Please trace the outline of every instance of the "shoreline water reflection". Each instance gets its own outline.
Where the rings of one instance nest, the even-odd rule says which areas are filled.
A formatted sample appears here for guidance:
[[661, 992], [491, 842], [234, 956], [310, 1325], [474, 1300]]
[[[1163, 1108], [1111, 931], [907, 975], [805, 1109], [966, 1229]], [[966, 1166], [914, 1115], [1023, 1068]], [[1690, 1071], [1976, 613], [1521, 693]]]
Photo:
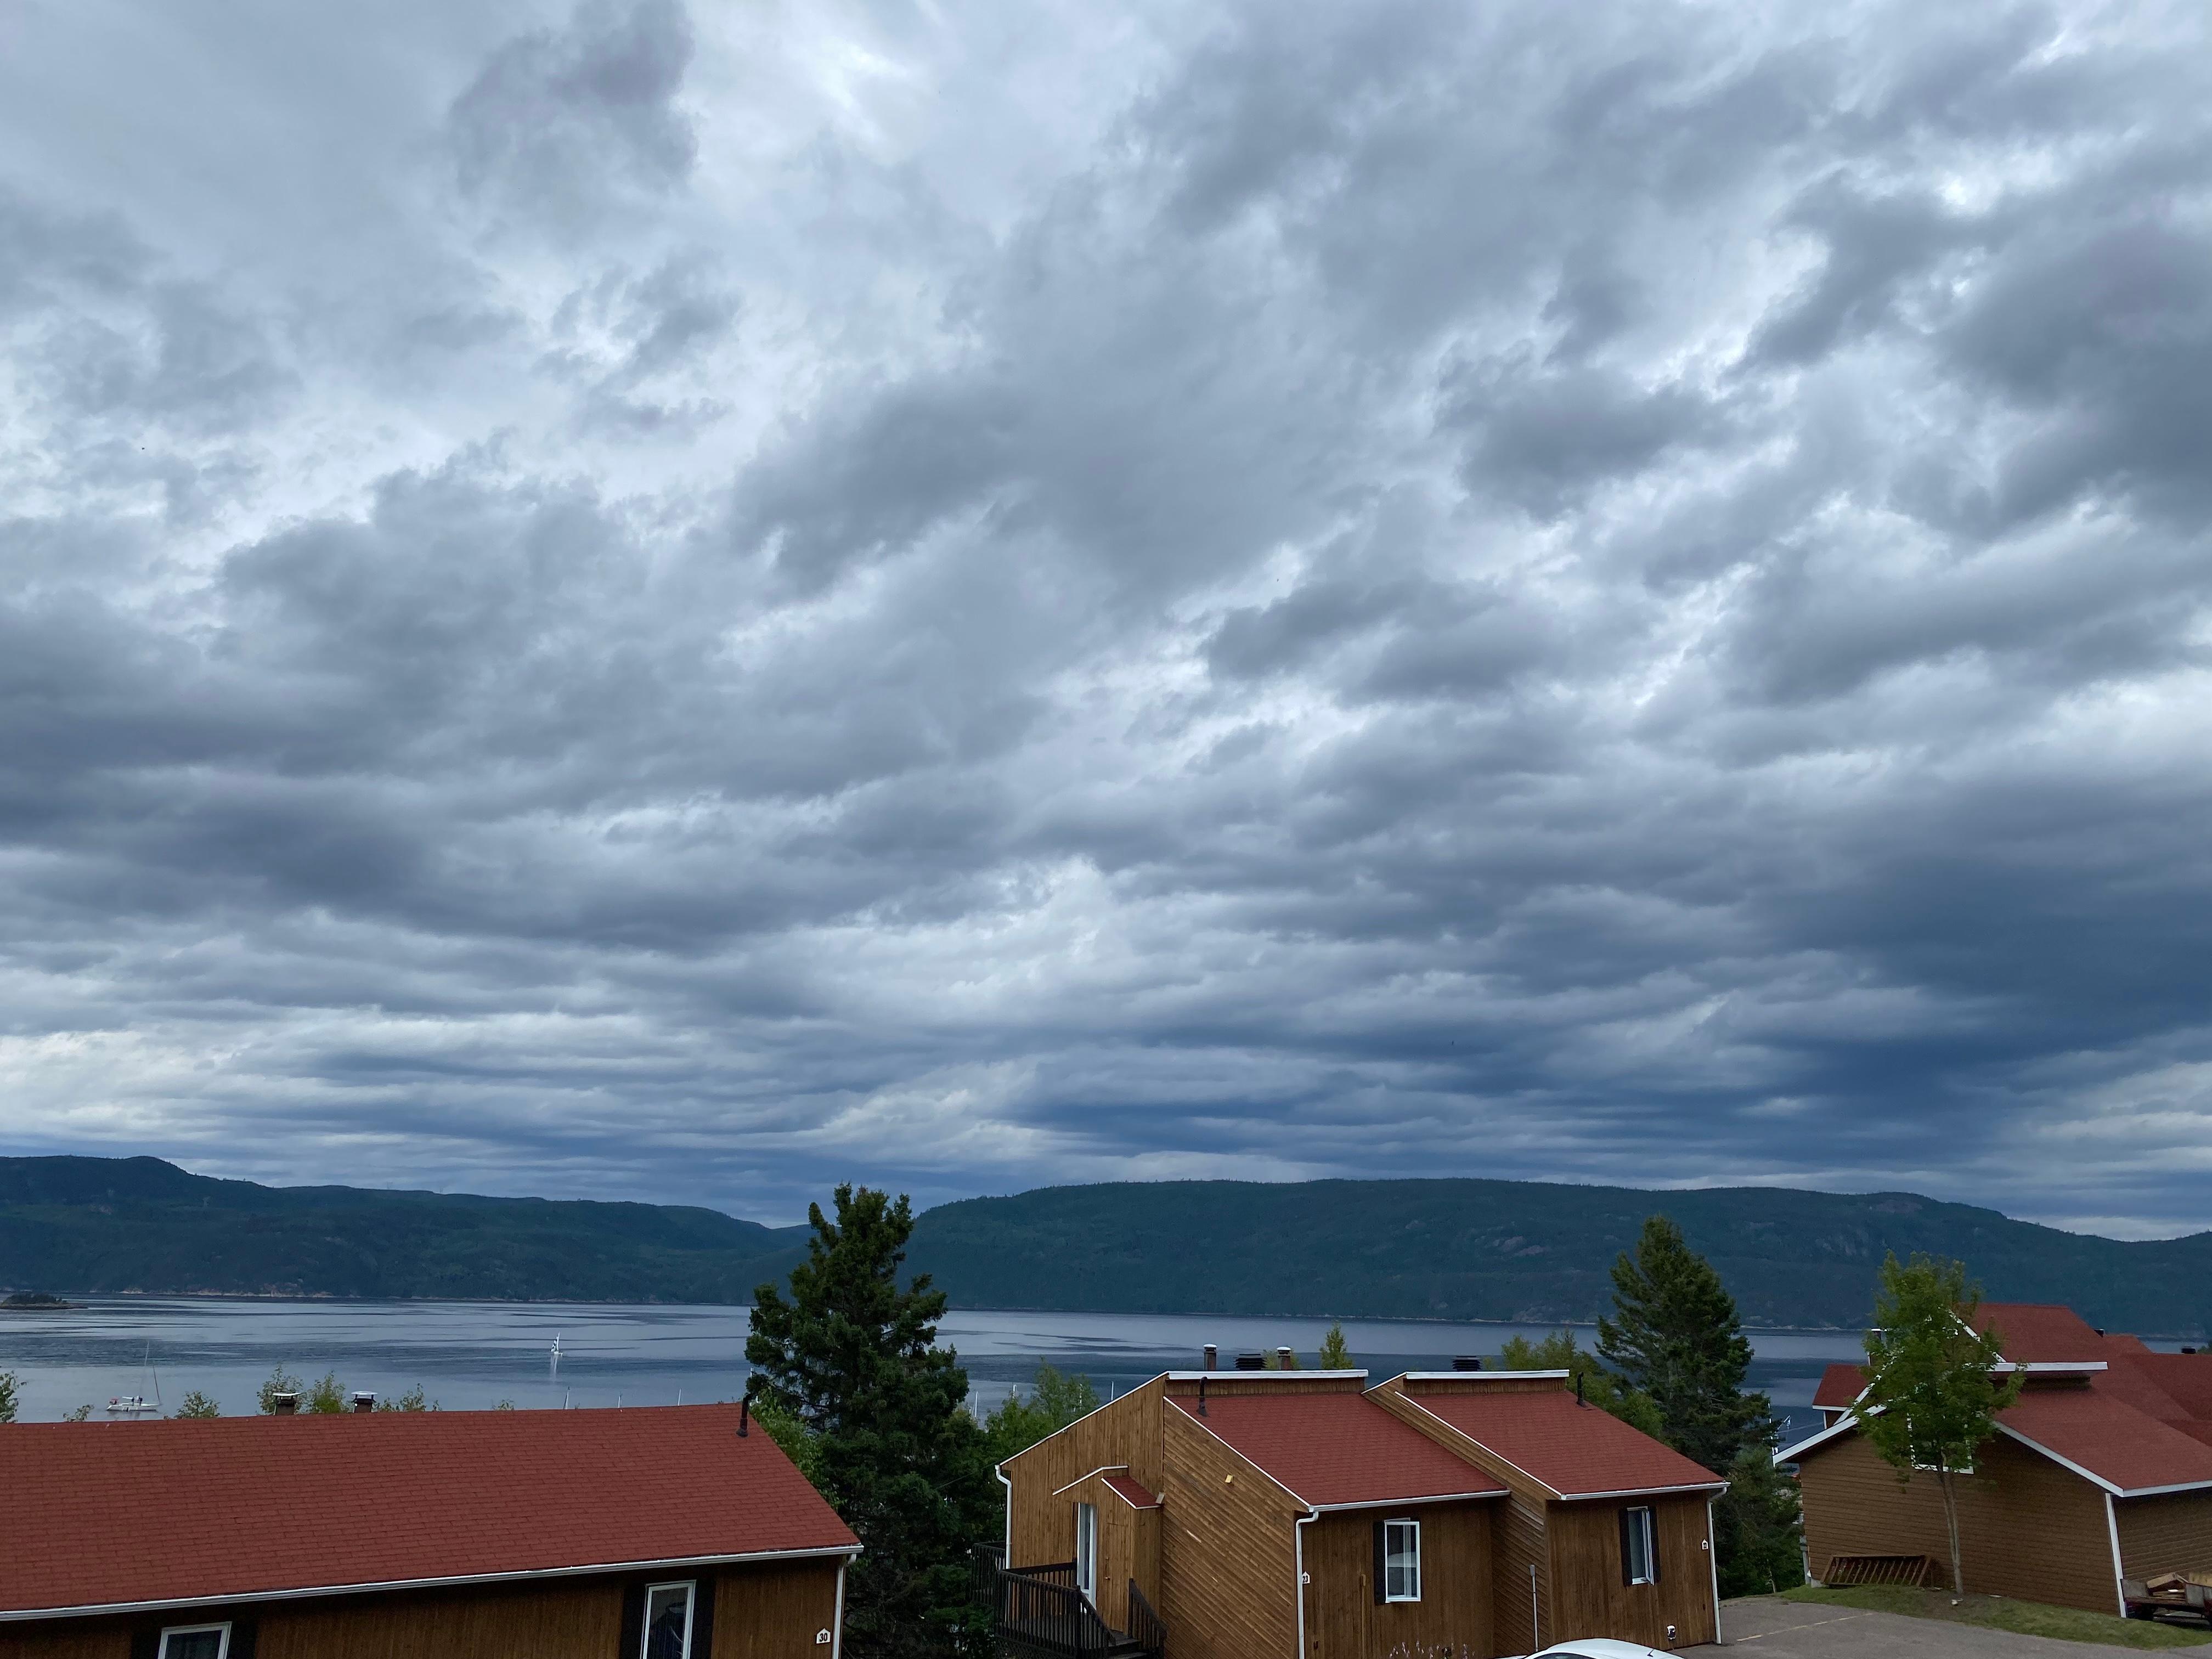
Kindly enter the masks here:
[[[396, 1302], [131, 1297], [90, 1298], [81, 1310], [0, 1316], [0, 1365], [21, 1379], [21, 1420], [52, 1420], [86, 1403], [100, 1412], [111, 1395], [158, 1393], [170, 1411], [190, 1389], [212, 1395], [227, 1415], [252, 1412], [256, 1390], [277, 1364], [310, 1381], [333, 1371], [345, 1386], [392, 1396], [418, 1384], [447, 1408], [606, 1407], [732, 1399], [743, 1391], [748, 1308], [699, 1305]], [[1168, 1369], [1196, 1367], [1203, 1343], [1217, 1343], [1225, 1366], [1237, 1351], [1291, 1345], [1309, 1365], [1329, 1322], [1316, 1319], [954, 1310], [943, 1321], [940, 1339], [958, 1349], [979, 1410], [988, 1411], [1046, 1363], [1089, 1376], [1105, 1396]], [[1406, 1369], [1446, 1367], [1455, 1354], [1495, 1354], [1506, 1339], [1559, 1328], [1541, 1324], [1347, 1321], [1344, 1329], [1357, 1361], [1380, 1378]], [[1755, 1331], [1752, 1382], [1802, 1419], [1824, 1364], [1859, 1355], [1855, 1332]], [[1595, 1331], [1576, 1327], [1586, 1345]]]

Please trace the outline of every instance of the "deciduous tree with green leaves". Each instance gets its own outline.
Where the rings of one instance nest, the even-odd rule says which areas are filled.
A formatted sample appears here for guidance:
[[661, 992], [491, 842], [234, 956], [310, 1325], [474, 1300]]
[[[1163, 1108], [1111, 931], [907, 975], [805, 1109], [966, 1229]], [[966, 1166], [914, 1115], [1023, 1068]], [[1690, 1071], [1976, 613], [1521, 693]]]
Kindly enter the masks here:
[[1604, 1367], [1595, 1352], [1581, 1348], [1573, 1330], [1562, 1328], [1534, 1342], [1518, 1336], [1507, 1340], [1498, 1358], [1501, 1368], [1512, 1370], [1567, 1370], [1572, 1381], [1579, 1382], [1587, 1401], [1656, 1438], [1662, 1433], [1658, 1412], [1651, 1401]]
[[1101, 1402], [1094, 1386], [1086, 1376], [1061, 1372], [1048, 1364], [1039, 1365], [1028, 1398], [1014, 1392], [984, 1419], [983, 1428], [988, 1461], [996, 1466], [1097, 1409]]
[[319, 1414], [343, 1414], [348, 1407], [345, 1389], [333, 1370], [312, 1384], [301, 1405], [302, 1410]]
[[210, 1396], [200, 1390], [195, 1389], [186, 1394], [173, 1417], [179, 1419], [212, 1419], [221, 1417], [219, 1404]]
[[14, 1372], [0, 1371], [0, 1424], [12, 1423], [16, 1419], [19, 1395], [19, 1379]]
[[1982, 1297], [1960, 1262], [1917, 1254], [1905, 1265], [1892, 1252], [1882, 1265], [1873, 1328], [1866, 1334], [1867, 1384], [1853, 1413], [1874, 1449], [1896, 1469], [1901, 1485], [1923, 1474], [1932, 1475], [1939, 1490], [1947, 1523], [1954, 1594], [1965, 1595], [1956, 1510], [1955, 1480], [1972, 1472], [1979, 1449], [1995, 1434], [1996, 1414], [2017, 1401], [2024, 1379], [2019, 1372], [1998, 1373], [2003, 1358], [1999, 1332], [1975, 1330], [1972, 1321]]
[[1340, 1322], [1334, 1323], [1323, 1339], [1316, 1358], [1317, 1367], [1325, 1370], [1353, 1369], [1353, 1360]]
[[797, 1415], [814, 1439], [817, 1485], [866, 1547], [848, 1573], [846, 1641], [857, 1659], [900, 1659], [949, 1653], [971, 1613], [970, 1547], [990, 1530], [996, 1509], [981, 1428], [963, 1407], [968, 1382], [953, 1351], [935, 1345], [946, 1298], [922, 1275], [898, 1282], [914, 1219], [908, 1199], [848, 1184], [836, 1189], [834, 1221], [812, 1205], [808, 1259], [791, 1272], [788, 1293], [771, 1283], [757, 1288], [745, 1356], [757, 1371], [757, 1396]]
[[297, 1397], [304, 1393], [306, 1385], [300, 1377], [287, 1371], [281, 1360], [272, 1370], [270, 1376], [260, 1386], [257, 1395], [258, 1408], [264, 1414], [276, 1413], [278, 1395], [289, 1395]]

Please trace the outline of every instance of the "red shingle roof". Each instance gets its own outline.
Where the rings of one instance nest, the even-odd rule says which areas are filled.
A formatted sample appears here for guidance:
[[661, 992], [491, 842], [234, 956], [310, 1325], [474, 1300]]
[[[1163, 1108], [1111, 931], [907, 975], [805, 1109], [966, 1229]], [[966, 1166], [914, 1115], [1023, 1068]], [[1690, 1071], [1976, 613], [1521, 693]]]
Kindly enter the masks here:
[[629, 1563], [857, 1547], [855, 1537], [762, 1430], [739, 1438], [736, 1406], [582, 1411], [461, 1412], [13, 1425], [0, 1434], [0, 1612], [228, 1599], [273, 1593], [537, 1572]]
[[2099, 1378], [2087, 1387], [2030, 1388], [1998, 1419], [2000, 1424], [2041, 1449], [2084, 1469], [2125, 1493], [2164, 1486], [2212, 1483], [2212, 1447], [2115, 1399], [2098, 1388]]
[[1594, 1406], [1583, 1406], [1565, 1389], [1474, 1386], [1442, 1390], [1409, 1389], [1407, 1397], [1562, 1497], [1717, 1486], [1721, 1479], [1677, 1452]]
[[[2018, 1402], [1999, 1416], [1999, 1423], [2013, 1434], [2123, 1494], [2178, 1486], [2212, 1486], [2212, 1356], [2154, 1353], [2133, 1335], [2099, 1333], [2069, 1308], [2050, 1304], [1983, 1304], [1975, 1318], [1977, 1328], [1998, 1332], [2006, 1358], [2021, 1364], [2097, 1364], [2105, 1368], [2067, 1381], [2032, 1379]], [[1826, 1407], [1848, 1405], [1861, 1384], [1857, 1367], [1830, 1366], [1814, 1403]]]
[[2120, 1354], [2148, 1352], [2135, 1336], [2103, 1336], [2069, 1307], [2055, 1304], [1984, 1303], [1979, 1305], [1974, 1321], [1977, 1328], [1985, 1332], [1994, 1328], [1999, 1334], [2006, 1357], [2017, 1363], [2057, 1363], [2110, 1360]]
[[1458, 1495], [1504, 1495], [1498, 1481], [1357, 1392], [1281, 1393], [1217, 1395], [1207, 1403], [1207, 1415], [1197, 1417], [1194, 1401], [1178, 1396], [1167, 1402], [1209, 1430], [1310, 1506], [1356, 1505]]
[[1811, 1403], [1815, 1407], [1832, 1409], [1849, 1407], [1865, 1386], [1864, 1370], [1858, 1365], [1844, 1363], [1832, 1363], [1826, 1366]]
[[1103, 1478], [1104, 1484], [1136, 1509], [1148, 1509], [1160, 1507], [1161, 1500], [1158, 1496], [1127, 1474], [1109, 1474]]

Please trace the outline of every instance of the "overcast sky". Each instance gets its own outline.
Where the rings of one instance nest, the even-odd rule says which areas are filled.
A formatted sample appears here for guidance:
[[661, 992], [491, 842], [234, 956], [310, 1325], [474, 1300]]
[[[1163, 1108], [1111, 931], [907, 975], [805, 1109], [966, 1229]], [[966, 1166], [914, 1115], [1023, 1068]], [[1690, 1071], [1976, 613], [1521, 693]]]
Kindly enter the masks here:
[[777, 1222], [845, 1176], [939, 1199], [1079, 1179], [1433, 1175], [1917, 1189], [2126, 1237], [2203, 1228], [2212, 1134], [2212, 50], [2203, 3], [2110, 5], [880, 0], [592, 3], [3, 0], [0, 63], [0, 1152], [153, 1152], [220, 1175], [703, 1202]]

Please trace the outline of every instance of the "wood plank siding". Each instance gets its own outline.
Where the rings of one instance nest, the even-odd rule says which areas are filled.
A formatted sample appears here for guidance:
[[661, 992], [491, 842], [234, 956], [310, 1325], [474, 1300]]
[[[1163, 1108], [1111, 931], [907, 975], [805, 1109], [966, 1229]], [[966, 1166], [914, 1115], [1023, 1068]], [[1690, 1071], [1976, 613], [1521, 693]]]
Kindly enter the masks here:
[[2212, 1570], [2212, 1492], [2198, 1492], [2114, 1500], [2113, 1509], [2124, 1576], [2144, 1580], [2166, 1572]]
[[712, 1659], [828, 1659], [832, 1647], [817, 1642], [819, 1632], [836, 1632], [839, 1568], [836, 1561], [806, 1560], [735, 1567], [720, 1572], [716, 1581]]
[[[2100, 1488], [2012, 1439], [1997, 1437], [1983, 1447], [1975, 1474], [1957, 1480], [1961, 1553], [1966, 1590], [2109, 1613], [2118, 1609], [2104, 1494]], [[1824, 1577], [1834, 1555], [1927, 1554], [1948, 1572], [1949, 1549], [1940, 1493], [1933, 1477], [1921, 1474], [1905, 1485], [1859, 1433], [1850, 1432], [1804, 1456], [1800, 1465], [1807, 1547], [1814, 1577]]]
[[[1706, 1497], [1699, 1495], [1553, 1502], [1547, 1512], [1553, 1585], [1553, 1624], [1544, 1634], [1546, 1644], [1586, 1637], [1611, 1637], [1656, 1648], [1684, 1647], [1717, 1641]], [[1652, 1509], [1658, 1568], [1656, 1583], [1633, 1586], [1626, 1582], [1621, 1548], [1622, 1510], [1640, 1505]]]
[[1054, 1496], [1074, 1482], [1101, 1470], [1124, 1471], [1150, 1491], [1159, 1493], [1163, 1476], [1161, 1379], [1157, 1378], [1121, 1395], [1081, 1420], [1007, 1460], [1002, 1469], [1009, 1486], [1008, 1565], [1014, 1567], [1064, 1563], [1074, 1559], [1074, 1495]]
[[[631, 1659], [621, 1652], [623, 1594], [644, 1577], [627, 1575], [543, 1579], [518, 1583], [313, 1598], [52, 1623], [28, 1628], [0, 1626], [0, 1659], [131, 1659], [133, 1639], [166, 1626], [231, 1620], [252, 1623], [254, 1659]], [[836, 1562], [763, 1563], [759, 1565], [650, 1575], [651, 1582], [712, 1577], [716, 1605], [710, 1646], [714, 1659], [821, 1659], [815, 1633], [836, 1623]]]
[[1545, 1502], [1515, 1492], [1499, 1506], [1493, 1528], [1493, 1579], [1497, 1597], [1495, 1630], [1500, 1652], [1531, 1654], [1557, 1639], [1550, 1602], [1552, 1578], [1546, 1532]]
[[[1304, 1566], [1311, 1581], [1305, 1593], [1308, 1659], [1387, 1659], [1444, 1652], [1475, 1659], [1498, 1652], [1494, 1636], [1491, 1512], [1498, 1500], [1328, 1513], [1304, 1528]], [[1414, 1518], [1421, 1522], [1422, 1599], [1417, 1602], [1378, 1603], [1373, 1588], [1374, 1527], [1381, 1519]]]
[[[1496, 1588], [1495, 1637], [1503, 1652], [1530, 1653], [1560, 1638], [1553, 1603], [1554, 1577], [1547, 1534], [1547, 1510], [1553, 1499], [1551, 1490], [1458, 1429], [1420, 1408], [1401, 1378], [1393, 1378], [1370, 1392], [1369, 1398], [1488, 1474], [1510, 1492], [1493, 1524], [1492, 1580]], [[1518, 1390], [1553, 1388], [1555, 1382], [1497, 1382], [1487, 1386]]]
[[1162, 1492], [1164, 1507], [1160, 1612], [1168, 1632], [1166, 1659], [1248, 1659], [1293, 1653], [1297, 1649], [1293, 1521], [1305, 1511], [1258, 1468], [1178, 1410], [1169, 1409], [1161, 1417], [1168, 1471]]
[[131, 1633], [129, 1627], [111, 1620], [72, 1620], [64, 1624], [28, 1628], [0, 1625], [0, 1659], [130, 1659]]

